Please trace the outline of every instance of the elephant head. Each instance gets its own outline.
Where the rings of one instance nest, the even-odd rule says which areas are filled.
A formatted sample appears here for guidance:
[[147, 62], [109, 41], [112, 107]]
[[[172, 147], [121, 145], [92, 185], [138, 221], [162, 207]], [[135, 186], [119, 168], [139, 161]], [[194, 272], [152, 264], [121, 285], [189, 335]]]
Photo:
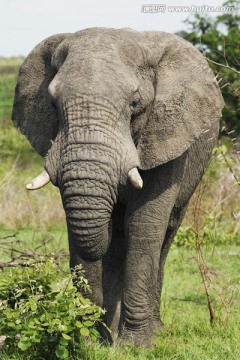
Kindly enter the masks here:
[[129, 189], [128, 178], [136, 188], [142, 188], [142, 181], [137, 168], [143, 171], [157, 167], [182, 155], [204, 131], [209, 131], [211, 137], [215, 123], [219, 121], [223, 104], [219, 89], [204, 57], [189, 43], [177, 36], [161, 32], [139, 32], [128, 29], [116, 29], [94, 28], [70, 34], [61, 34], [50, 37], [36, 46], [26, 59], [20, 69], [12, 116], [14, 123], [29, 140], [38, 153], [46, 158], [45, 171], [27, 187], [37, 188], [45, 184], [49, 180], [60, 189], [69, 231], [74, 241], [76, 250], [83, 259], [96, 260], [103, 257], [109, 245], [109, 224], [112, 211], [119, 195], [119, 187]]

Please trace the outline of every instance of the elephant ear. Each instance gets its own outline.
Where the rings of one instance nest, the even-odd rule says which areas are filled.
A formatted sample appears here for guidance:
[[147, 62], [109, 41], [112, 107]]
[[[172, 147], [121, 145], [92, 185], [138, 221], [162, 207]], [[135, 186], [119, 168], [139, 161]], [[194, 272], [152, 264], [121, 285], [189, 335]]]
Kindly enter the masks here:
[[202, 132], [209, 132], [209, 140], [217, 137], [216, 128], [216, 124], [221, 117], [221, 111], [224, 104], [219, 87], [207, 62], [200, 52], [189, 43], [177, 36], [165, 33], [145, 32], [143, 38], [142, 43], [148, 55], [151, 67], [155, 68], [155, 98], [153, 104], [152, 111], [144, 128], [141, 133], [137, 147], [142, 170], [146, 170], [157, 166], [172, 160], [178, 157], [187, 150], [194, 141], [199, 138]]
[[55, 140], [58, 130], [57, 109], [52, 105], [50, 96], [48, 92], [48, 87], [56, 72], [56, 71], [51, 65], [51, 61], [52, 55], [56, 48], [69, 34], [59, 34], [50, 37], [38, 44], [26, 58], [19, 71], [18, 81], [16, 86], [14, 102], [13, 106], [12, 119], [15, 125], [28, 139], [33, 147], [40, 155], [45, 156], [51, 146], [51, 140]]

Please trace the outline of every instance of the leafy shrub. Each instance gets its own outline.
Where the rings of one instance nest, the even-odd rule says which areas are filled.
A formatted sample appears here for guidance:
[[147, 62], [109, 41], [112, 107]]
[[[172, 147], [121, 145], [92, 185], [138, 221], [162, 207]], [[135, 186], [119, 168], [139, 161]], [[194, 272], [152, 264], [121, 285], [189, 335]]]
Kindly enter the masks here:
[[97, 325], [105, 326], [101, 320], [104, 312], [101, 308], [92, 304], [90, 300], [84, 297], [76, 288], [72, 283], [77, 281], [78, 289], [85, 293], [90, 291], [89, 286], [81, 268], [77, 268], [77, 274], [69, 275], [59, 282], [59, 268], [52, 259], [44, 263], [42, 261], [33, 267], [29, 267], [19, 268], [11, 270], [8, 276], [0, 280], [0, 334], [7, 336], [4, 348], [11, 352], [13, 348], [17, 346], [23, 352], [30, 351], [34, 359], [40, 358], [47, 359], [66, 359], [80, 350], [85, 338], [89, 338], [94, 341], [100, 336], [96, 328]]
[[181, 247], [194, 248], [195, 246], [195, 233], [193, 227], [189, 226], [181, 226], [178, 231], [176, 237], [175, 235], [174, 243], [177, 247]]
[[[210, 225], [206, 225], [200, 232], [200, 236], [202, 245], [233, 245], [231, 244], [239, 245], [240, 241], [239, 234], [234, 232], [230, 233], [230, 231], [225, 231], [222, 227], [218, 227], [217, 231]], [[195, 248], [196, 244], [196, 235], [193, 226], [181, 226], [178, 231], [175, 237], [174, 242], [175, 246], [179, 247], [183, 247], [191, 249]]]

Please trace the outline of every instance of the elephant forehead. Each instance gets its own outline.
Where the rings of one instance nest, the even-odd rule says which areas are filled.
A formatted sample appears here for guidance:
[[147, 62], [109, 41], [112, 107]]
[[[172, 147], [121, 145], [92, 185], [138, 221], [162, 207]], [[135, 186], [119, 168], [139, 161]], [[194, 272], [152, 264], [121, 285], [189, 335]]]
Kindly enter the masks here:
[[79, 51], [88, 50], [104, 52], [109, 50], [112, 51], [116, 51], [118, 45], [117, 36], [112, 33], [113, 32], [107, 31], [102, 31], [100, 28], [99, 31], [93, 31], [92, 29], [89, 29], [74, 33], [69, 42], [69, 47], [77, 49], [79, 49]]
[[122, 60], [127, 60], [135, 63], [137, 59], [143, 60], [145, 58], [145, 54], [143, 48], [139, 44], [138, 39], [134, 36], [135, 32], [131, 30], [131, 36], [129, 36], [130, 29], [113, 29], [95, 28], [80, 31], [75, 33], [68, 41], [69, 46], [72, 50], [81, 52], [90, 53], [90, 51], [93, 56], [98, 53], [102, 53], [107, 54], [111, 56], [111, 54], [116, 56]]

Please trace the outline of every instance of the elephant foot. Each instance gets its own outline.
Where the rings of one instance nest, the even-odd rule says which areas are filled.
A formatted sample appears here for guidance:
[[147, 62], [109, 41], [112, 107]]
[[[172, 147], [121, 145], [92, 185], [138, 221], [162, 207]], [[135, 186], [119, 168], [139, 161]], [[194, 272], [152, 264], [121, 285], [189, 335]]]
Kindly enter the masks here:
[[149, 330], [143, 333], [143, 332], [128, 330], [130, 329], [123, 329], [121, 333], [117, 340], [117, 343], [121, 346], [128, 344], [133, 344], [139, 346], [149, 347], [153, 347], [154, 343], [154, 337], [152, 331], [149, 332]]
[[161, 319], [154, 319], [153, 322], [153, 330], [155, 333], [159, 330], [164, 328], [164, 324]]

